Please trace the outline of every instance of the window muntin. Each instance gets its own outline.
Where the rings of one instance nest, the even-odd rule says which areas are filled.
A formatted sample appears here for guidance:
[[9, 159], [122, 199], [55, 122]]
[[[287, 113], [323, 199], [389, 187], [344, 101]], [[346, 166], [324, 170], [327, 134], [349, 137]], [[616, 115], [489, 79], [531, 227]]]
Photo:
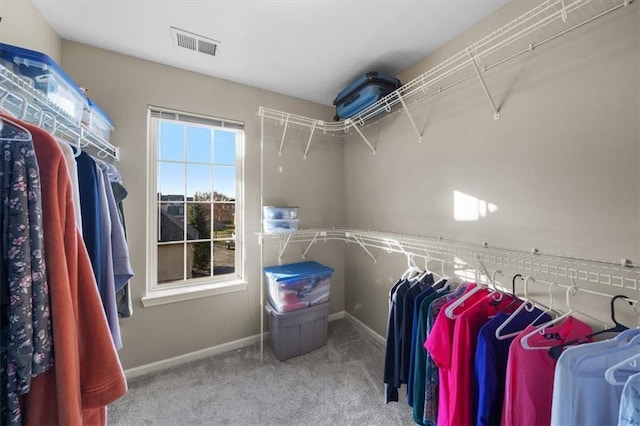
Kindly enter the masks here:
[[241, 150], [244, 136], [242, 130], [225, 128], [211, 125], [160, 118], [152, 118], [150, 122], [150, 133], [156, 148], [155, 163], [155, 191], [154, 208], [156, 212], [155, 223], [155, 277], [152, 287], [158, 289], [219, 280], [238, 279], [241, 274], [239, 248], [240, 202], [240, 189]]

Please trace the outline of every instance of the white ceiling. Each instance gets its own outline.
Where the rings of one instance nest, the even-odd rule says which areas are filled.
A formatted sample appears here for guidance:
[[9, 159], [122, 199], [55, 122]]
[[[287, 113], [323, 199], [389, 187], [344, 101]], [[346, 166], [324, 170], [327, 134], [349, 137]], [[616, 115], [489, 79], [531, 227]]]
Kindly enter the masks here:
[[[244, 1], [162, 0], [34, 0], [35, 4], [62, 38], [169, 65], [324, 104], [331, 105], [336, 93], [361, 73], [374, 70], [398, 74], [503, 5], [509, 0], [369, 0], [280, 1], [262, 0]], [[212, 57], [176, 47], [171, 38], [171, 26], [221, 41], [217, 56]]]

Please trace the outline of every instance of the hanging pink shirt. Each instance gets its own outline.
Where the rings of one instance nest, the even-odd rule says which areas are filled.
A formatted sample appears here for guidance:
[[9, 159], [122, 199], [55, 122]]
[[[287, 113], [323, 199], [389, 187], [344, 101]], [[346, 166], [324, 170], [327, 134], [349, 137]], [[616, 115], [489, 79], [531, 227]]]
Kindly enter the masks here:
[[474, 380], [474, 359], [476, 351], [477, 341], [480, 328], [492, 317], [512, 303], [513, 297], [503, 296], [501, 300], [497, 302], [491, 295], [482, 298], [472, 306], [462, 312], [455, 323], [452, 348], [452, 358], [449, 385], [449, 425], [455, 426], [470, 425], [475, 423], [476, 415], [473, 404], [474, 398], [473, 384]]
[[[554, 374], [556, 362], [548, 353], [546, 349], [534, 350], [524, 349], [521, 344], [522, 337], [536, 328], [529, 326], [515, 338], [510, 347], [507, 366], [505, 392], [502, 419], [502, 426], [512, 426], [549, 425], [551, 420], [551, 414]], [[592, 332], [592, 327], [572, 317], [569, 317], [559, 325], [545, 329], [545, 335], [537, 333], [528, 339], [529, 346], [547, 347], [576, 339], [585, 340], [586, 336]], [[555, 336], [551, 340], [544, 336]]]
[[[425, 349], [427, 350], [439, 369], [438, 417], [437, 422], [438, 426], [448, 426], [450, 422], [449, 402], [452, 355], [455, 320], [450, 319], [445, 315], [446, 308], [456, 301], [451, 301], [444, 305], [435, 320], [434, 325], [424, 344]], [[479, 300], [485, 297], [488, 292], [482, 289], [473, 295], [458, 309], [463, 310], [472, 306]], [[466, 289], [465, 294], [476, 286], [471, 283]], [[457, 315], [461, 311], [456, 311]]]

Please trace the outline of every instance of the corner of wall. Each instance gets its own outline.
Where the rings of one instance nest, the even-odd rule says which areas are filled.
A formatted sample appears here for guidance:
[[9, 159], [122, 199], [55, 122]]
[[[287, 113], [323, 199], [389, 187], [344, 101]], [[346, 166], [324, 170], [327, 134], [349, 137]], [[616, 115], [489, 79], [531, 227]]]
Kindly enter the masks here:
[[2, 22], [0, 24], [0, 41], [11, 44], [45, 53], [59, 63], [61, 63], [61, 39], [53, 28], [46, 20], [40, 11], [31, 0], [23, 1], [1, 1]]

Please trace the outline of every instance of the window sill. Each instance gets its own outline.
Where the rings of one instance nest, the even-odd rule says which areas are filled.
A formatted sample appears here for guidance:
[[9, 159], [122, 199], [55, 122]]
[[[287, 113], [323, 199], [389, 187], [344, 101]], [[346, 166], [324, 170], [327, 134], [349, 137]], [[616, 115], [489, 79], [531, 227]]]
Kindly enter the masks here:
[[213, 283], [197, 285], [193, 285], [182, 288], [175, 288], [155, 291], [141, 298], [142, 303], [144, 308], [185, 301], [205, 297], [213, 296], [243, 291], [247, 290], [248, 282], [241, 280], [233, 280], [220, 283]]

